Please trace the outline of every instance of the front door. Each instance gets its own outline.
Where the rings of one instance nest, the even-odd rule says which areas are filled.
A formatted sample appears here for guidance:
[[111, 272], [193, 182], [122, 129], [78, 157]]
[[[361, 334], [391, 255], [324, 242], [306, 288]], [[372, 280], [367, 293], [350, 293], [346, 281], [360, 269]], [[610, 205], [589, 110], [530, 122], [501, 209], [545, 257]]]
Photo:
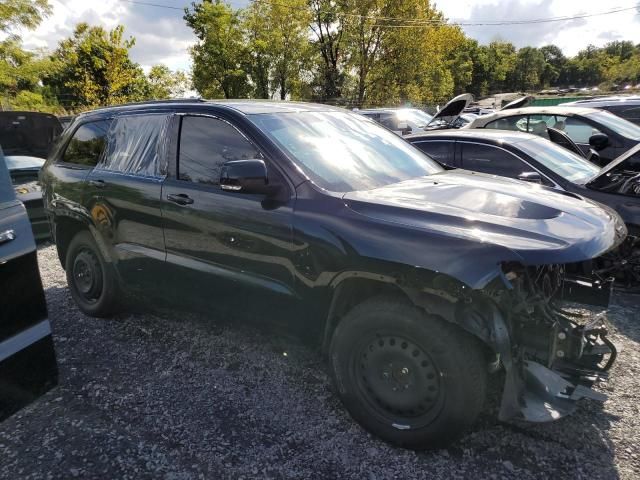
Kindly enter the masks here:
[[[195, 298], [206, 305], [232, 307], [243, 311], [252, 310], [260, 313], [291, 304], [294, 297], [292, 255], [292, 218], [294, 197], [284, 180], [272, 166], [268, 158], [233, 125], [222, 119], [209, 116], [184, 115], [181, 121], [179, 144], [175, 163], [171, 168], [162, 188], [162, 211], [167, 259], [168, 278], [178, 298]], [[267, 165], [270, 184], [279, 183], [287, 193], [278, 201], [269, 200], [265, 195], [223, 191], [219, 184], [221, 167], [226, 161], [262, 158]]]

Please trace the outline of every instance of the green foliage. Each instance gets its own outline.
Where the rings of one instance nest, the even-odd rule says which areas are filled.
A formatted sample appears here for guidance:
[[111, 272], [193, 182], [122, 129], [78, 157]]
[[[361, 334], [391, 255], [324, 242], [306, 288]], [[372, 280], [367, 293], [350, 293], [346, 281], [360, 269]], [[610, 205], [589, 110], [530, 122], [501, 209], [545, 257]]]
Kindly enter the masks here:
[[52, 56], [53, 66], [52, 71], [45, 79], [45, 84], [51, 88], [64, 106], [73, 109], [80, 109], [122, 103], [139, 100], [145, 97], [147, 86], [146, 78], [139, 65], [130, 60], [129, 51], [136, 41], [132, 38], [124, 39], [124, 26], [119, 26], [110, 31], [106, 31], [102, 27], [90, 26], [84, 22], [76, 26], [73, 36], [60, 42], [59, 46]]
[[7, 32], [20, 27], [32, 29], [38, 26], [44, 17], [51, 13], [51, 8], [47, 0], [2, 0], [0, 3], [0, 31]]
[[253, 1], [244, 9], [235, 9], [223, 0], [196, 0], [184, 11], [184, 19], [198, 40], [190, 52], [194, 66], [189, 79], [184, 72], [174, 72], [164, 65], [153, 66], [147, 76], [129, 55], [136, 39], [125, 37], [123, 26], [109, 30], [85, 24], [77, 25], [72, 36], [62, 41], [54, 52], [26, 51], [14, 32], [20, 28], [33, 28], [52, 11], [47, 0], [0, 0], [0, 31], [5, 32], [0, 44], [0, 100], [4, 108], [27, 108], [48, 111], [77, 110], [138, 100], [180, 97], [193, 86], [203, 97], [303, 99], [352, 106], [420, 104], [441, 104], [455, 94], [470, 92], [477, 96], [508, 91], [538, 91], [549, 87], [634, 85], [640, 82], [640, 46], [628, 41], [613, 41], [600, 48], [591, 45], [568, 59], [556, 45], [517, 48], [509, 42], [494, 41], [484, 46], [467, 37], [459, 27], [449, 24], [431, 0], [321, 0]]
[[165, 65], [160, 64], [152, 66], [147, 76], [147, 91], [145, 97], [148, 99], [163, 99], [183, 97], [188, 87], [188, 80], [187, 76], [184, 72], [180, 71], [173, 72]]
[[194, 32], [199, 42], [191, 50], [193, 65], [192, 81], [194, 86], [203, 96], [211, 98], [245, 98], [250, 94], [252, 89], [249, 80], [249, 51], [243, 29], [242, 11], [233, 9], [228, 5], [218, 0], [214, 2], [193, 3], [191, 8], [185, 10], [184, 18], [187, 24]]

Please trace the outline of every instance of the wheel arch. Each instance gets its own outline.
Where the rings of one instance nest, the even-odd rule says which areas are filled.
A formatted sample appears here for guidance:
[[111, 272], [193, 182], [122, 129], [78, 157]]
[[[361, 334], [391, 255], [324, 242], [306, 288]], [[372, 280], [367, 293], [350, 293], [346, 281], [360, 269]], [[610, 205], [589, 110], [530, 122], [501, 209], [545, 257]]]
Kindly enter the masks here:
[[104, 258], [108, 262], [112, 262], [112, 258], [104, 243], [101, 239], [98, 231], [91, 221], [83, 217], [79, 217], [66, 215], [57, 215], [52, 222], [54, 226], [53, 231], [58, 257], [64, 270], [66, 263], [66, 258], [69, 246], [73, 238], [80, 232], [87, 231], [91, 234]]
[[393, 296], [401, 302], [409, 303], [429, 314], [438, 316], [475, 337], [488, 349], [493, 353], [497, 353], [495, 342], [495, 325], [493, 319], [494, 306], [478, 292], [474, 292], [453, 278], [432, 272], [421, 272], [420, 276], [390, 275], [362, 272], [348, 272], [338, 276], [333, 283], [331, 300], [324, 326], [321, 346], [323, 353], [327, 353], [333, 333], [343, 318], [353, 307], [375, 296]]

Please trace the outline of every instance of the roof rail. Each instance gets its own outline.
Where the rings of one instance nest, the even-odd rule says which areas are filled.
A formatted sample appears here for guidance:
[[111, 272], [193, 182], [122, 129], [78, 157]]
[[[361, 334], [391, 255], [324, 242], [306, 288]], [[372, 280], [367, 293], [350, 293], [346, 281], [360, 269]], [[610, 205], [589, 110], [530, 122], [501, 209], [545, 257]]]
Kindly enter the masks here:
[[136, 102], [132, 102], [107, 106], [99, 107], [89, 111], [95, 111], [109, 109], [132, 106], [152, 105], [159, 104], [186, 103], [195, 102], [200, 103], [204, 103], [207, 101], [199, 97], [194, 98], [181, 98], [158, 100], [152, 100]]

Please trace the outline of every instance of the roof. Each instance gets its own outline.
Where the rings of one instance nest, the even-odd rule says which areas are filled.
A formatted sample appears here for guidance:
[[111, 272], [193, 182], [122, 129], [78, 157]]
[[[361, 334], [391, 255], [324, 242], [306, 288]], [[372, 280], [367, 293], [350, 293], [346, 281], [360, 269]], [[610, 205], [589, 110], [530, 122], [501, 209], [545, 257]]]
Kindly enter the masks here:
[[195, 107], [218, 106], [235, 110], [246, 115], [273, 113], [292, 113], [306, 111], [346, 111], [345, 109], [324, 105], [311, 103], [268, 100], [241, 100], [236, 99], [222, 100], [205, 100], [204, 99], [179, 99], [143, 102], [133, 103], [106, 107], [86, 112], [80, 115], [91, 114], [95, 112], [106, 113], [114, 113], [128, 111], [143, 110], [147, 108], [178, 107]]
[[564, 103], [563, 105], [572, 106], [587, 106], [598, 105], [602, 106], [613, 105], [622, 105], [626, 104], [633, 105], [640, 105], [640, 96], [636, 95], [631, 96], [621, 96], [599, 97], [571, 102]]
[[463, 128], [461, 129], [449, 129], [428, 131], [424, 132], [405, 136], [404, 138], [409, 141], [412, 139], [422, 139], [426, 140], [439, 138], [440, 139], [466, 139], [487, 140], [492, 141], [497, 143], [502, 142], [515, 143], [527, 140], [539, 139], [540, 137], [529, 133], [506, 130], [474, 129], [469, 129]]
[[483, 126], [494, 120], [520, 115], [537, 114], [560, 115], [566, 116], [579, 115], [585, 116], [590, 114], [601, 113], [599, 109], [577, 106], [543, 106], [537, 107], [525, 107], [498, 111], [494, 113], [480, 116], [471, 123], [469, 127]]

